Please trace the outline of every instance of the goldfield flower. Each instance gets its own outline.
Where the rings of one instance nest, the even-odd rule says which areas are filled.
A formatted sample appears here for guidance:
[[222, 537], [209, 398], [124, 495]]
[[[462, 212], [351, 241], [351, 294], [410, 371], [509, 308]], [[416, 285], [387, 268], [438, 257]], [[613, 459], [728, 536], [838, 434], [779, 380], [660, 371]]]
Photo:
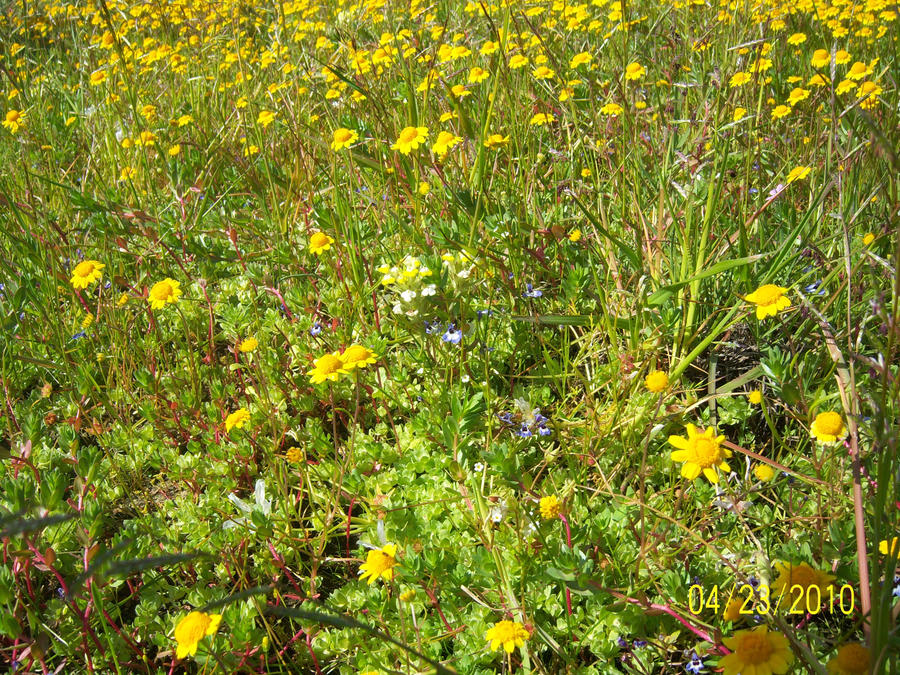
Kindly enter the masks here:
[[632, 62], [627, 65], [625, 73], [625, 77], [626, 81], [632, 81], [641, 79], [646, 73], [645, 68], [638, 62]]
[[749, 73], [743, 71], [739, 71], [732, 75], [729, 81], [729, 87], [734, 88], [739, 87], [751, 81], [752, 77]]
[[83, 289], [100, 280], [105, 265], [95, 260], [85, 260], [80, 263], [74, 268], [70, 282], [73, 287], [77, 289]]
[[781, 311], [791, 306], [791, 302], [785, 295], [787, 288], [778, 286], [771, 284], [765, 284], [743, 298], [756, 305], [756, 315], [757, 319], [761, 320], [769, 316], [775, 316]]
[[239, 345], [239, 350], [244, 353], [252, 352], [256, 350], [259, 344], [258, 340], [254, 337], [250, 336], [241, 341]]
[[462, 138], [450, 132], [445, 131], [441, 131], [438, 135], [431, 149], [434, 154], [441, 158], [444, 158], [450, 149], [462, 141]]
[[243, 428], [244, 424], [250, 420], [250, 412], [244, 408], [239, 408], [239, 409], [229, 414], [226, 418], [225, 422], [226, 432], [230, 432], [232, 428]]
[[484, 147], [491, 149], [495, 149], [506, 145], [509, 141], [510, 137], [499, 134], [491, 134], [484, 140]]
[[148, 301], [154, 311], [161, 309], [167, 304], [171, 304], [176, 303], [181, 295], [180, 282], [167, 278], [154, 284], [149, 291]]
[[858, 88], [858, 85], [854, 81], [849, 79], [845, 79], [840, 82], [835, 88], [835, 93], [840, 96], [845, 94]]
[[789, 105], [793, 107], [798, 103], [808, 98], [810, 93], [809, 90], [798, 87], [795, 87], [790, 93], [787, 101]]
[[663, 391], [668, 387], [669, 381], [668, 375], [664, 371], [658, 370], [654, 370], [647, 375], [644, 381], [645, 386], [651, 393], [659, 393]]
[[534, 126], [543, 126], [551, 123], [556, 120], [552, 114], [544, 113], [537, 113], [530, 119], [530, 124]]
[[471, 84], [477, 84], [485, 80], [490, 77], [490, 73], [484, 69], [476, 66], [469, 71], [468, 78], [468, 82]]
[[811, 435], [821, 444], [833, 443], [843, 439], [847, 434], [847, 430], [842, 417], [838, 412], [829, 411], [818, 414], [810, 426]]
[[572, 57], [569, 66], [571, 69], [575, 69], [582, 65], [590, 64], [592, 57], [588, 52], [582, 52]]
[[256, 122], [264, 128], [270, 125], [275, 119], [276, 113], [266, 110], [262, 110], [259, 114]]
[[217, 632], [221, 622], [222, 616], [217, 614], [208, 614], [203, 612], [193, 611], [179, 621], [174, 632], [174, 636], [177, 643], [176, 658], [181, 659], [196, 654], [200, 640], [207, 636], [212, 636]]
[[773, 119], [780, 119], [790, 114], [791, 112], [791, 107], [787, 105], [781, 104], [772, 109], [771, 115]]
[[863, 238], [863, 245], [868, 247], [873, 243], [876, 238], [876, 234], [870, 232], [865, 234]]
[[827, 664], [827, 670], [832, 675], [868, 675], [870, 671], [871, 654], [868, 648], [861, 644], [856, 642], [844, 644], [838, 649], [837, 653]]
[[333, 140], [331, 144], [332, 150], [337, 151], [349, 147], [358, 140], [358, 132], [344, 128], [338, 128], [333, 133]]
[[516, 69], [521, 68], [525, 66], [529, 63], [529, 58], [520, 54], [516, 54], [510, 59], [509, 64], [509, 69]]
[[329, 250], [335, 240], [328, 235], [318, 230], [309, 237], [308, 250], [315, 255], [320, 255], [325, 251]]
[[531, 72], [534, 78], [539, 80], [546, 79], [551, 79], [555, 76], [555, 72], [551, 69], [545, 66], [540, 66]]
[[729, 600], [723, 611], [723, 620], [735, 623], [741, 620], [743, 616], [740, 611], [744, 601], [740, 598], [734, 597], [730, 600]]
[[582, 237], [582, 231], [578, 228], [574, 228], [568, 235], [568, 240], [574, 243], [580, 241]]
[[775, 471], [769, 464], [759, 463], [754, 468], [754, 474], [757, 479], [762, 482], [769, 482], [775, 477]]
[[815, 69], [823, 68], [831, 63], [831, 55], [826, 49], [816, 49], [811, 59], [811, 64]]
[[381, 549], [368, 551], [366, 562], [361, 565], [359, 570], [360, 580], [365, 580], [368, 576], [368, 584], [371, 585], [379, 578], [383, 578], [389, 581], [393, 578], [394, 572], [393, 568], [398, 564], [396, 558], [397, 546], [391, 543], [385, 544]]
[[491, 651], [496, 651], [502, 645], [506, 653], [512, 653], [515, 647], [524, 647], [525, 641], [530, 638], [530, 635], [523, 625], [517, 622], [504, 620], [497, 623], [485, 632], [485, 638], [490, 644]]
[[299, 447], [291, 446], [285, 453], [285, 459], [289, 462], [295, 464], [300, 463], [303, 458], [303, 452]]
[[876, 106], [879, 102], [879, 95], [883, 92], [882, 88], [877, 82], [867, 81], [861, 84], [857, 90], [856, 95], [858, 99], [863, 99], [860, 103], [860, 107], [866, 109], [870, 109]]
[[782, 675], [787, 672], [794, 658], [787, 639], [778, 632], [769, 632], [767, 626], [762, 625], [753, 629], [736, 632], [733, 637], [723, 639], [724, 645], [733, 651], [719, 660], [719, 666], [723, 668], [723, 675]]
[[730, 450], [720, 445], [725, 439], [724, 435], [715, 436], [715, 431], [712, 427], [708, 428], [701, 434], [693, 424], [686, 424], [687, 437], [671, 435], [668, 439], [669, 444], [677, 448], [671, 455], [672, 461], [683, 462], [680, 475], [689, 480], [694, 480], [702, 473], [713, 484], [717, 483], [719, 479], [716, 468], [727, 473], [731, 470], [725, 459], [730, 458], [732, 454]]
[[618, 103], [610, 102], [601, 107], [600, 110], [601, 114], [614, 117], [619, 115], [623, 112], [623, 108]]
[[342, 361], [338, 352], [334, 352], [323, 356], [314, 360], [314, 368], [306, 373], [310, 378], [311, 384], [319, 384], [327, 380], [332, 381], [337, 381], [341, 375], [348, 374], [344, 361]]
[[348, 372], [356, 368], [362, 369], [368, 365], [374, 364], [378, 360], [378, 355], [362, 345], [355, 344], [349, 347], [340, 355], [340, 359], [343, 363], [345, 368]]
[[748, 395], [748, 399], [751, 405], [760, 405], [762, 401], [762, 396], [761, 391], [757, 389], [752, 391]]
[[553, 519], [558, 517], [561, 511], [561, 505], [559, 499], [554, 495], [550, 495], [541, 498], [539, 502], [539, 507], [542, 518], [547, 519]]
[[10, 133], [16, 133], [24, 124], [26, 120], [25, 112], [14, 109], [9, 109], [6, 114], [2, 125], [10, 131]]
[[811, 171], [811, 167], [807, 166], [797, 166], [790, 171], [786, 178], [787, 185], [799, 180], [803, 180], [807, 178]]
[[417, 149], [428, 138], [428, 131], [427, 127], [415, 127], [409, 126], [402, 130], [397, 140], [390, 148], [396, 150], [407, 156], [413, 150]]
[[873, 72], [871, 68], [864, 63], [857, 61], [850, 68], [847, 73], [847, 78], [853, 80], [861, 80], [869, 75]]
[[[828, 589], [836, 578], [832, 575], [815, 569], [805, 562], [796, 565], [778, 561], [774, 566], [778, 574], [777, 578], [772, 582], [771, 595], [778, 598], [783, 598], [782, 602], [789, 603], [810, 602], [810, 609], [817, 610], [812, 604], [817, 596], [820, 603], [826, 598]], [[817, 588], [819, 594], [815, 595], [808, 594], [808, 590], [813, 587]]]

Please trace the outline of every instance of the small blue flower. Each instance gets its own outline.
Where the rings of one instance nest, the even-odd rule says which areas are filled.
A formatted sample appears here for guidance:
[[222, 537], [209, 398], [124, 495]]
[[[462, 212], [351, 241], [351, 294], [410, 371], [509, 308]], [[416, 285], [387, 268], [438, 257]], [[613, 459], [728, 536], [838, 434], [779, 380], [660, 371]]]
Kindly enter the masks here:
[[523, 297], [530, 298], [537, 298], [542, 297], [543, 294], [542, 291], [534, 289], [532, 283], [526, 283], [526, 290], [522, 294]]
[[620, 648], [624, 649], [628, 647], [628, 643], [624, 638], [620, 636], [617, 640], [617, 644]]
[[494, 314], [493, 310], [489, 309], [486, 309], [482, 310], [478, 310], [476, 315], [480, 318], [486, 317], [491, 318]]
[[319, 335], [322, 331], [322, 327], [318, 321], [315, 321], [309, 331], [310, 335], [314, 337]]
[[704, 668], [704, 664], [696, 652], [692, 652], [692, 657], [690, 662], [685, 667], [686, 672], [696, 674], [700, 673]]
[[647, 644], [648, 644], [646, 640], [637, 639], [633, 641], [633, 647], [636, 649], [642, 648], [647, 646]]
[[424, 323], [426, 331], [428, 335], [439, 333], [442, 327], [441, 321], [428, 322], [430, 321], [425, 320]]
[[442, 341], [456, 345], [460, 343], [462, 336], [462, 332], [454, 327], [456, 326], [451, 322], [445, 332], [441, 337]]
[[900, 597], [900, 575], [894, 576], [894, 587], [892, 593], [893, 597]]
[[804, 287], [804, 292], [808, 295], [825, 295], [825, 291], [824, 288], [821, 288], [822, 282], [821, 278], [808, 285]]
[[527, 438], [533, 435], [530, 429], [526, 424], [522, 423], [519, 430], [513, 433], [518, 436], [522, 438]]
[[552, 431], [543, 424], [541, 424], [538, 428], [538, 433], [542, 436], [546, 436], [551, 435]]
[[78, 339], [86, 337], [86, 333], [85, 331], [81, 331], [72, 336], [71, 340], [78, 340]]
[[512, 414], [507, 411], [497, 414], [497, 417], [502, 421], [507, 424], [513, 424]]

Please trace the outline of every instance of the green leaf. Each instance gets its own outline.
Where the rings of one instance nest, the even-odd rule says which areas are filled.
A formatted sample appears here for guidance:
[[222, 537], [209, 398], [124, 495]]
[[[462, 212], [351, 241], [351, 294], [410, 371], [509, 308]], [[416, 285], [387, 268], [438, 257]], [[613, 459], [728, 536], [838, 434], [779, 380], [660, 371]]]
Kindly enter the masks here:
[[659, 288], [648, 297], [647, 302], [648, 306], [659, 306], [664, 304], [670, 300], [680, 288], [693, 282], [739, 267], [756, 262], [758, 260], [771, 254], [756, 254], [747, 257], [722, 261], [685, 280]]

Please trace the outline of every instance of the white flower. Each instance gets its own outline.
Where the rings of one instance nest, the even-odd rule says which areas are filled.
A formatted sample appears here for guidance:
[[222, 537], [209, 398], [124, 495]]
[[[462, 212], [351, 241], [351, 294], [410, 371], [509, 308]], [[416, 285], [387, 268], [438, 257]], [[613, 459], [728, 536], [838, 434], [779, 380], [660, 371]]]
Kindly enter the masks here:
[[467, 374], [463, 374], [461, 377], [461, 381], [464, 383], [468, 383], [470, 380], [470, 376]]
[[484, 464], [480, 462], [475, 463], [475, 464], [473, 468], [475, 473], [481, 473], [484, 469]]
[[394, 314], [399, 314], [403, 313], [403, 309], [400, 303], [395, 303], [392, 310]]
[[403, 291], [400, 295], [401, 299], [406, 303], [410, 303], [417, 296], [416, 291], [409, 289]]
[[436, 285], [432, 284], [425, 287], [421, 290], [421, 294], [423, 297], [428, 296], [434, 296], [436, 293]]
[[463, 269], [465, 270], [461, 270], [457, 273], [457, 277], [461, 278], [462, 279], [468, 279], [471, 273], [471, 269]]

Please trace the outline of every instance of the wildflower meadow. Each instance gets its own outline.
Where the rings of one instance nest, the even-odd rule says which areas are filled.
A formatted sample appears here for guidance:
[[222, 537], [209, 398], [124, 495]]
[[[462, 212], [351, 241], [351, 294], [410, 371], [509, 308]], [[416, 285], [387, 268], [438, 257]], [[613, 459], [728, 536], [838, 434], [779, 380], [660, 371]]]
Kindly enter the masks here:
[[0, 668], [9, 673], [294, 673], [324, 675], [570, 674], [862, 675], [900, 672], [900, 81], [900, 7], [886, 0], [11, 0], [0, 8]]

